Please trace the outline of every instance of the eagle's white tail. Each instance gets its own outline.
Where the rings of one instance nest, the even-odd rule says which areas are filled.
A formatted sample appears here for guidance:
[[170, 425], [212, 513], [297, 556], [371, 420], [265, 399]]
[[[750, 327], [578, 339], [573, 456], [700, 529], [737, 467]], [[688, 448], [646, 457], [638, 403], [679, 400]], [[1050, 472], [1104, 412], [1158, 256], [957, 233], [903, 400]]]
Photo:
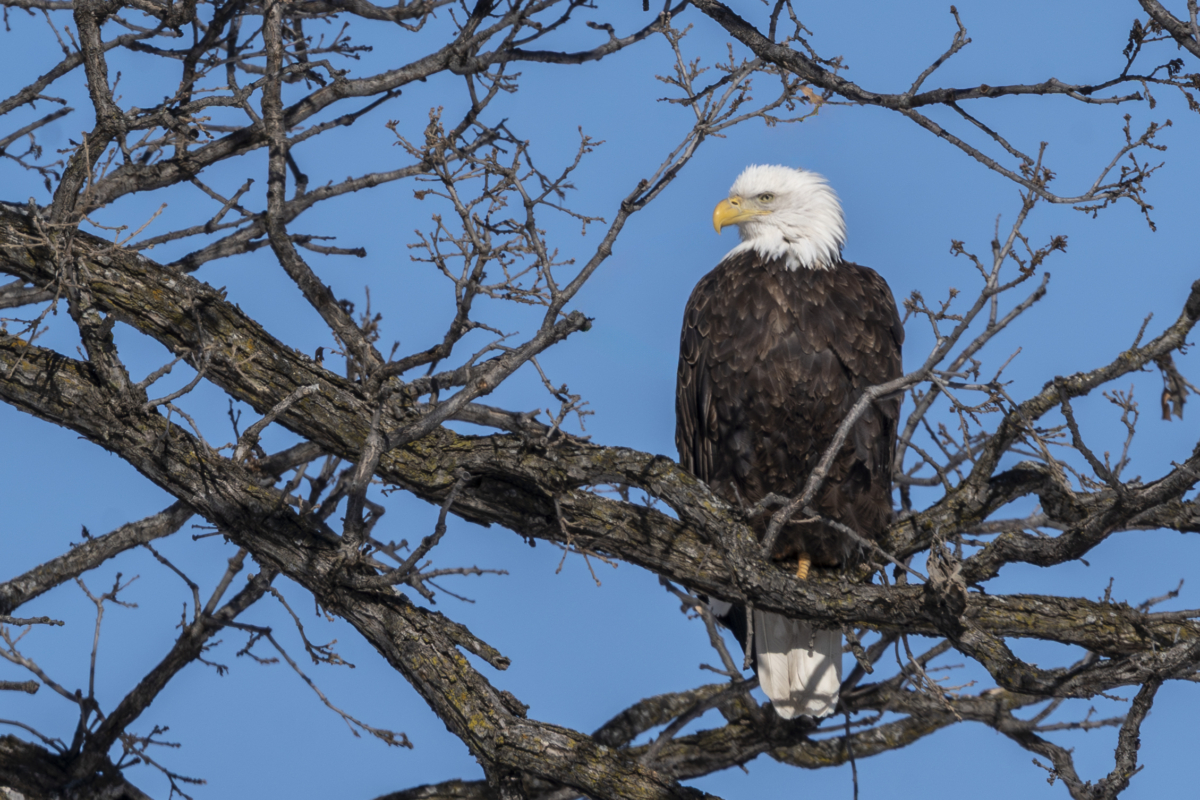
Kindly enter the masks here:
[[754, 610], [754, 641], [760, 685], [781, 718], [791, 719], [801, 714], [819, 718], [835, 711], [842, 675], [842, 632], [814, 628], [810, 623], [790, 619], [774, 613]]

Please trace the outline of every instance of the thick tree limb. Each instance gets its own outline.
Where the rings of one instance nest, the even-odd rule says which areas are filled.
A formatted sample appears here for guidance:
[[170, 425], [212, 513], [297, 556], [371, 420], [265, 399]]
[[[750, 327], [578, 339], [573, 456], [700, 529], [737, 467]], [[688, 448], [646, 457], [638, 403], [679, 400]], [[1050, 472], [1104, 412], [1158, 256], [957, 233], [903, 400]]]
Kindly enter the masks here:
[[1194, 56], [1200, 59], [1200, 37], [1195, 30], [1183, 21], [1177, 18], [1168, 11], [1156, 0], [1138, 0], [1143, 9], [1182, 47], [1189, 51]]
[[[822, 622], [871, 627], [881, 630], [948, 636], [990, 668], [1001, 684], [1029, 694], [1084, 693], [1129, 683], [1159, 669], [1174, 674], [1187, 669], [1193, 656], [1181, 649], [1200, 644], [1200, 626], [1189, 622], [1161, 621], [1108, 604], [1066, 598], [966, 595], [961, 607], [949, 611], [929, 586], [886, 587], [798, 581], [760, 559], [751, 531], [724, 506], [717, 506], [703, 486], [668, 462], [625, 450], [581, 447], [571, 460], [572, 443], [565, 443], [555, 452], [554, 469], [594, 470], [590, 480], [628, 480], [640, 471], [642, 483], [677, 501], [686, 493], [693, 508], [705, 511], [696, 520], [711, 531], [727, 525], [737, 549], [728, 557], [679, 523], [658, 512], [568, 489], [558, 500], [576, 529], [604, 534], [581, 539], [586, 546], [619, 557], [716, 596]], [[0, 344], [0, 368], [13, 377], [0, 386], [0, 395], [11, 404], [76, 431], [122, 456], [155, 482], [194, 507], [223, 529], [248, 525], [246, 521], [267, 513], [282, 524], [274, 544], [238, 542], [317, 593], [330, 591], [326, 581], [317, 579], [339, 563], [337, 537], [327, 529], [283, 514], [251, 475], [175, 428], [165, 428], [158, 414], [125, 418], [105, 411], [85, 365], [9, 338]], [[512, 441], [508, 458], [498, 437], [488, 437], [486, 454], [461, 459], [458, 467], [481, 479], [473, 494], [464, 489], [455, 509], [472, 502], [474, 511], [514, 506], [513, 483], [499, 481], [497, 471], [510, 464], [509, 480], [546, 481], [549, 463], [539, 469], [521, 445]], [[1014, 659], [997, 637], [1034, 636], [1125, 657], [1119, 664], [1090, 667], [1088, 674], [1065, 683], [1057, 672], [1032, 670]], [[553, 504], [532, 497], [537, 506], [492, 519], [525, 534], [570, 545], [554, 515]], [[294, 574], [296, 560], [309, 563], [309, 579]], [[316, 549], [330, 561], [323, 567], [310, 566]], [[731, 582], [726, 564], [735, 562], [736, 576]], [[214, 493], [213, 486], [225, 487], [228, 497]], [[321, 597], [331, 611], [338, 605]], [[1156, 652], [1170, 642], [1174, 648]]]
[[[323, 608], [346, 619], [406, 677], [456, 735], [482, 760], [499, 768], [514, 769], [574, 787], [593, 797], [697, 798], [701, 796], [572, 730], [524, 719], [457, 650], [463, 646], [501, 669], [508, 661], [461, 626], [439, 614], [423, 611], [395, 592], [362, 592], [346, 588], [359, 566], [348, 572], [338, 538], [317, 519], [296, 514], [275, 490], [261, 487], [250, 470], [222, 457], [153, 411], [128, 410], [122, 414], [101, 399], [105, 393], [85, 365], [9, 338], [0, 341], [0, 370], [10, 378], [0, 384], [0, 395], [18, 407], [71, 428], [129, 460], [148, 478], [178, 495], [262, 563], [280, 571], [309, 590]], [[155, 683], [170, 670], [146, 678]]]

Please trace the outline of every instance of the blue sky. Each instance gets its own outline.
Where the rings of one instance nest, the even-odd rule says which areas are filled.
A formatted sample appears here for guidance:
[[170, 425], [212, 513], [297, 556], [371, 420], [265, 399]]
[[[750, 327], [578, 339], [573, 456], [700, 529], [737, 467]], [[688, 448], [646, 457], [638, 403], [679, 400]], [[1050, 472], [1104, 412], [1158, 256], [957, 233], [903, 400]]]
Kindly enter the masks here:
[[[899, 299], [916, 289], [933, 301], [954, 287], [973, 297], [979, 278], [967, 261], [949, 254], [951, 239], [984, 257], [998, 222], [1003, 231], [1021, 206], [1016, 187], [896, 114], [874, 109], [829, 106], [803, 124], [769, 127], [755, 121], [705, 144], [674, 185], [627, 226], [612, 255], [573, 303], [596, 323], [540, 359], [550, 377], [590, 401], [587, 431], [596, 442], [673, 455], [675, 363], [682, 306], [696, 281], [736, 242], [711, 231], [711, 209], [749, 163], [784, 163], [826, 174], [843, 201], [849, 229], [845, 257], [881, 271]], [[1056, 375], [1099, 366], [1130, 345], [1147, 313], [1151, 335], [1175, 318], [1198, 271], [1195, 247], [1198, 123], [1177, 95], [1157, 90], [1159, 105], [1087, 106], [1060, 98], [1012, 98], [971, 103], [969, 109], [1029, 153], [1043, 140], [1061, 193], [1081, 192], [1121, 145], [1124, 114], [1138, 132], [1151, 121], [1175, 123], [1158, 139], [1166, 166], [1149, 181], [1157, 233], [1128, 202], [1091, 217], [1064, 206], [1036, 208], [1024, 231], [1036, 245], [1065, 233], [1069, 250], [1049, 259], [1050, 295], [985, 351], [985, 369], [1022, 350], [1007, 372], [1013, 397], [1026, 397]], [[303, 665], [335, 704], [371, 724], [407, 732], [412, 752], [353, 737], [286, 666], [259, 666], [234, 656], [245, 637], [229, 634], [210, 657], [234, 668], [224, 678], [200, 664], [185, 669], [137, 723], [138, 731], [165, 724], [183, 748], [157, 754], [172, 770], [206, 779], [196, 798], [339, 795], [365, 798], [425, 783], [482, 776], [473, 759], [406, 684], [346, 624], [318, 621], [302, 591], [283, 583], [314, 641], [331, 641], [355, 669]], [[506, 569], [509, 575], [446, 580], [447, 587], [477, 602], [440, 598], [439, 607], [514, 660], [504, 674], [480, 667], [497, 686], [511, 690], [539, 718], [590, 731], [637, 699], [710, 681], [696, 665], [715, 661], [700, 623], [685, 619], [652, 575], [634, 567], [595, 565], [598, 587], [582, 560], [542, 543], [532, 549], [511, 532], [454, 521], [436, 556], [438, 565]], [[574, 210], [611, 219], [620, 198], [649, 173], [691, 125], [688, 111], [656, 100], [671, 90], [653, 77], [671, 69], [671, 52], [660, 37], [599, 63], [563, 68], [522, 64], [521, 90], [488, 110], [530, 144], [547, 172], [570, 161], [582, 131], [605, 142], [575, 174]], [[97, 534], [164, 508], [171, 499], [118, 458], [61, 430], [0, 405], [0, 581], [19, 573], [79, 542], [81, 525]], [[405, 182], [345, 197], [300, 218], [293, 228], [368, 249], [367, 259], [308, 257], [338, 296], [360, 302], [369, 284], [373, 308], [383, 313], [383, 340], [411, 352], [439, 340], [453, 310], [449, 284], [427, 265], [412, 262], [408, 246], [441, 209]], [[927, 86], [1098, 81], [1119, 72], [1134, 3], [957, 3], [973, 43], [930, 79]], [[842, 3], [800, 8], [818, 52], [845, 55], [849, 78], [877, 91], [900, 91], [950, 44], [955, 27], [944, 3]], [[864, 798], [910, 786], [932, 797], [957, 797], [956, 782], [971, 779], [974, 797], [1065, 797], [1017, 746], [983, 726], [965, 724], [858, 765]], [[110, 708], [169, 649], [188, 590], [147, 553], [134, 551], [84, 577], [94, 592], [109, 588], [117, 572], [139, 578], [124, 594], [138, 609], [108, 609], [96, 671], [101, 702]], [[1058, 593], [1098, 598], [1113, 575], [1115, 597], [1135, 603], [1173, 588], [1197, 559], [1195, 539], [1165, 532], [1117, 534], [1081, 563], [1048, 570], [1013, 566], [988, 591]], [[315, 184], [406, 162], [384, 122], [394, 118], [405, 135], [420, 135], [431, 107], [462, 108], [460, 83], [438, 77], [415, 86], [350, 129], [296, 149], [296, 158]], [[208, 264], [198, 272], [289, 345], [309, 353], [331, 344], [318, 319], [266, 251]], [[1126, 797], [1174, 796], [1183, 783], [1196, 691], [1189, 685], [1169, 684], [1142, 729], [1143, 770]], [[86, 686], [93, 610], [79, 588], [69, 584], [20, 609], [69, 621], [66, 629], [35, 628], [21, 647], [65, 687]], [[1158, 420], [1158, 373], [1145, 373], [1109, 388], [1134, 388], [1143, 414], [1130, 473], [1154, 479], [1192, 451], [1199, 400], [1180, 423]], [[800, 773], [761, 757], [742, 770], [706, 777], [694, 785], [729, 798], [815, 790], [850, 797], [849, 768]], [[5, 38], [0, 94], [6, 96], [52, 65], [59, 54], [44, 20], [14, 11]], [[138, 226], [164, 201], [169, 208], [146, 232], [155, 235], [215, 211], [212, 201], [187, 186], [159, 195], [123, 199], [94, 218]], [[75, 707], [45, 689], [34, 697], [4, 692], [0, 713], [69, 740]], [[187, 528], [159, 549], [210, 590], [233, 550], [216, 537], [193, 541]], [[398, 493], [390, 496], [377, 538], [414, 541], [432, 530], [437, 510]], [[382, 25], [355, 23], [356, 40], [376, 44], [376, 51], [348, 65], [355, 77], [383, 68], [399, 45], [405, 55], [433, 47]], [[73, 73], [49, 90], [81, 111], [44, 131], [46, 149], [62, 147], [90, 125], [81, 73]], [[1081, 776], [1095, 781], [1110, 769], [1114, 730], [1055, 736], [1074, 751]], [[1075, 404], [1084, 433], [1097, 451], [1120, 448], [1118, 413], [1098, 395]], [[204, 384], [183, 403], [213, 443], [231, 440], [224, 395]], [[118, 61], [126, 103], [145, 106], [171, 90], [135, 56]], [[677, 23], [694, 23], [684, 53], [709, 63], [725, 56], [724, 32], [691, 9]], [[117, 344], [138, 378], [169, 359], [162, 347], [118, 325]], [[488, 401], [522, 410], [550, 403], [531, 370], [522, 370]], [[599, 241], [599, 228], [583, 238], [574, 220], [544, 218], [551, 241], [566, 255], [585, 261]], [[265, 151], [205, 175], [227, 193], [252, 176], [265, 189]], [[265, 600], [243, 620], [274, 627], [294, 658], [303, 651], [282, 609]], [[37, 180], [0, 160], [4, 200], [48, 199]], [[505, 330], [534, 331], [537, 316], [481, 302], [480, 318]], [[1045, 667], [1074, 657], [1060, 647], [1021, 642], [1014, 649]], [[70, 321], [60, 314], [40, 343], [74, 354]], [[905, 364], [917, 365], [931, 347], [927, 331], [910, 322]], [[137, 767], [129, 777], [154, 796], [167, 796], [164, 781]], [[591, 46], [604, 34], [584, 29], [560, 38], [562, 47]], [[645, 23], [636, 2], [616, 18], [620, 32]], [[1200, 607], [1200, 595], [1187, 582], [1170, 608]], [[274, 426], [264, 439], [269, 450], [292, 443], [290, 434]], [[1200, 383], [1194, 354], [1177, 360], [1186, 377]], [[167, 262], [188, 250], [171, 245], [147, 254]], [[7, 116], [6, 132], [47, 111]], [[1082, 717], [1089, 703], [1068, 703], [1060, 718]], [[0, 663], [0, 679], [26, 679], [16, 668]], [[952, 683], [988, 678], [969, 666]], [[963, 131], [947, 112], [931, 111], [941, 124]], [[1119, 713], [1120, 704], [1097, 701], [1101, 716]], [[187, 383], [186, 370], [176, 369], [167, 388]], [[742, 3], [739, 11], [762, 16], [758, 3]]]

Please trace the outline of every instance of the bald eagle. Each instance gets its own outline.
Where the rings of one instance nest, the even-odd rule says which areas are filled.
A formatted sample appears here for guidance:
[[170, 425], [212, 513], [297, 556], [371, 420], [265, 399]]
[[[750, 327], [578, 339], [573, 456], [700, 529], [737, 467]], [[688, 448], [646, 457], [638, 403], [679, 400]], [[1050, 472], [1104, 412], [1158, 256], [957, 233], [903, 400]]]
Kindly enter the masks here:
[[[712, 215], [715, 229], [737, 224], [742, 241], [694, 288], [685, 310], [678, 367], [676, 441], [681, 465], [731, 504], [747, 508], [771, 493], [792, 497], [799, 494], [853, 404], [867, 388], [900, 377], [903, 327], [889, 286], [874, 270], [842, 260], [845, 223], [837, 196], [820, 174], [779, 166], [750, 166], [740, 175]], [[762, 688], [780, 717], [823, 716], [835, 711], [841, 679], [842, 633], [756, 610], [753, 615], [753, 660]], [[901, 399], [895, 396], [875, 401], [855, 423], [812, 505], [819, 514], [856, 530], [865, 539], [875, 539], [893, 519], [891, 468]], [[821, 522], [798, 517], [782, 529], [771, 555], [774, 560], [796, 563], [796, 577], [807, 580], [810, 565], [837, 568], [861, 556], [856, 542]], [[747, 621], [743, 608], [714, 600], [713, 611], [735, 632], [745, 649]], [[752, 521], [760, 540], [766, 531], [769, 514]]]

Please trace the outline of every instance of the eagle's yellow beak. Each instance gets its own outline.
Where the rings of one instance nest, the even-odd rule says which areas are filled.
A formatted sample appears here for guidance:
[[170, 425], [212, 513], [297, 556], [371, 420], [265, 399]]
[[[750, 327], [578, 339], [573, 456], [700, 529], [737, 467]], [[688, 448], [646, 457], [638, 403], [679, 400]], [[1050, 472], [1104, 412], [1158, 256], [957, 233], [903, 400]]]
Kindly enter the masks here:
[[764, 210], [747, 208], [744, 200], [739, 197], [731, 197], [718, 203], [713, 214], [713, 222], [714, 228], [719, 234], [723, 227], [739, 223], [755, 216], [763, 215], [770, 212]]

